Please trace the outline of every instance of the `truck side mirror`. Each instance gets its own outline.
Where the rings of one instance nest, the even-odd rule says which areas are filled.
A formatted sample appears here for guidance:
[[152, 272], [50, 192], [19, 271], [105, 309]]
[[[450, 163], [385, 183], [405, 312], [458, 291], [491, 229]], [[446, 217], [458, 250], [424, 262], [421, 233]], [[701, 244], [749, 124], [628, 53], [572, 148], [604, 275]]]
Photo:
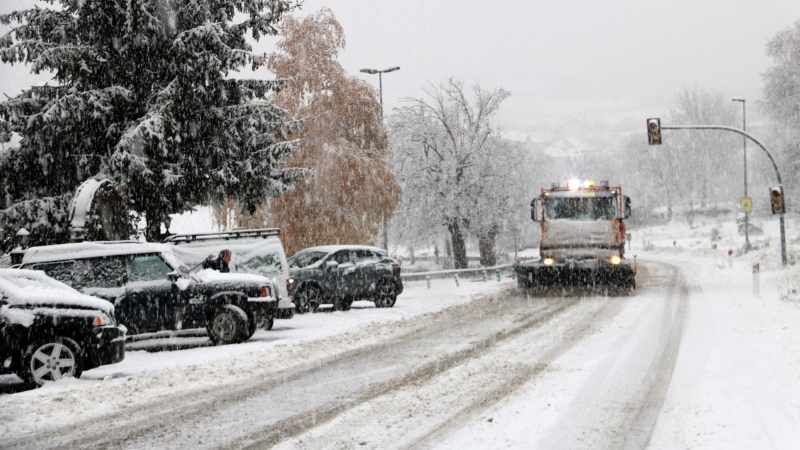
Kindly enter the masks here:
[[623, 196], [624, 206], [624, 217], [622, 218], [626, 219], [630, 218], [631, 214], [631, 201], [629, 197], [627, 196]]
[[542, 222], [542, 198], [536, 198], [531, 201], [530, 207], [531, 205], [531, 219], [535, 222]]

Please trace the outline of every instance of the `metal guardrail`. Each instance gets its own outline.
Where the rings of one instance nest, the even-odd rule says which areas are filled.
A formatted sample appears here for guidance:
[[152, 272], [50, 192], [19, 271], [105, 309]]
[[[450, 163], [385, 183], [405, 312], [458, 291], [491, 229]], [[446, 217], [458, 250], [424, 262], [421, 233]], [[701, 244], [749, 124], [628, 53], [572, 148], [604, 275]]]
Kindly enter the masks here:
[[424, 272], [407, 273], [405, 274], [401, 273], [400, 277], [404, 279], [415, 278], [425, 278], [429, 276], [436, 277], [444, 276], [454, 274], [470, 274], [474, 273], [481, 274], [485, 271], [487, 273], [499, 270], [511, 269], [512, 264], [504, 264], [491, 267], [478, 268], [458, 269]]

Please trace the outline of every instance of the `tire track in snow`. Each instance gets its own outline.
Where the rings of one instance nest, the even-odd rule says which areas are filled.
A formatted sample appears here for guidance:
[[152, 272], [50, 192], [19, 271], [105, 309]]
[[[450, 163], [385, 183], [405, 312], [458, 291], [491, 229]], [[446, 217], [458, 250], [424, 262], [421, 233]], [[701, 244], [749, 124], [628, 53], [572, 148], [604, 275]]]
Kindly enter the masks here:
[[[526, 328], [548, 320], [555, 315], [571, 306], [575, 302], [541, 303], [528, 304], [534, 308], [516, 318], [513, 329], [490, 334], [487, 338], [471, 343], [467, 348], [431, 363], [413, 368], [408, 376], [402, 376], [372, 384], [352, 399], [315, 405], [307, 410], [270, 423], [259, 422], [259, 431], [237, 440], [240, 435], [226, 436], [234, 442], [206, 441], [199, 442], [180, 441], [183, 431], [194, 428], [221, 409], [231, 410], [250, 401], [255, 397], [264, 397], [291, 384], [316, 375], [334, 365], [349, 361], [367, 358], [371, 355], [388, 353], [399, 345], [434, 340], [439, 336], [455, 333], [478, 316], [509, 317], [508, 311], [499, 306], [494, 310], [487, 310], [484, 297], [420, 319], [415, 327], [403, 334], [377, 343], [350, 350], [282, 372], [267, 369], [248, 382], [235, 385], [219, 385], [189, 393], [185, 391], [156, 402], [123, 410], [105, 417], [39, 431], [33, 436], [0, 442], [0, 446], [15, 448], [118, 448], [154, 445], [174, 447], [211, 447], [224, 446], [269, 445], [304, 431], [309, 426], [318, 425], [356, 404], [447, 369]], [[212, 432], [210, 428], [200, 432]]]
[[[630, 450], [647, 448], [649, 444], [668, 391], [676, 363], [684, 331], [689, 295], [689, 288], [678, 267], [666, 264], [658, 263], [669, 268], [672, 272], [670, 286], [664, 306], [666, 310], [662, 319], [661, 330], [656, 358], [652, 361], [645, 378], [645, 384], [641, 390], [638, 405], [630, 410], [623, 422], [623, 427], [617, 437], [609, 448]], [[674, 314], [669, 312], [674, 308]]]
[[547, 351], [535, 364], [521, 365], [513, 377], [502, 381], [499, 386], [481, 394], [444, 421], [437, 424], [425, 435], [402, 447], [406, 449], [422, 449], [435, 447], [436, 443], [444, 440], [447, 435], [460, 428], [486, 410], [503, 400], [547, 369], [550, 364], [581, 341], [592, 327], [611, 319], [618, 314], [627, 303], [628, 299], [621, 301], [607, 301], [596, 311], [596, 315], [588, 315], [562, 332], [562, 339]]
[[422, 382], [438, 374], [445, 372], [471, 358], [478, 357], [483, 353], [489, 351], [499, 343], [516, 336], [530, 328], [548, 321], [558, 314], [575, 305], [580, 299], [573, 298], [566, 301], [549, 305], [517, 321], [513, 328], [500, 331], [472, 344], [468, 348], [435, 360], [416, 368], [406, 375], [381, 383], [376, 383], [357, 397], [343, 404], [331, 403], [273, 424], [237, 442], [233, 447], [249, 449], [256, 449], [272, 446], [288, 438], [301, 434], [309, 429], [309, 425], [315, 427], [331, 420], [342, 413], [383, 395], [414, 383]]

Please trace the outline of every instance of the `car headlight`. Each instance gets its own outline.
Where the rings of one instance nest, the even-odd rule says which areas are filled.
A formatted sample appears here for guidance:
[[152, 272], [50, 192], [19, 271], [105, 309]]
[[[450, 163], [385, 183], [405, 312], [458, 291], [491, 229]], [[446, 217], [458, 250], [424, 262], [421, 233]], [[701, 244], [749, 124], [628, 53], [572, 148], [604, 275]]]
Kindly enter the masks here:
[[549, 258], [544, 258], [543, 263], [545, 265], [549, 266], [554, 264], [555, 262], [556, 261], [552, 258], [551, 258], [547, 257]]
[[620, 256], [616, 255], [613, 255], [609, 260], [609, 262], [613, 265], [618, 265], [621, 263], [622, 259]]
[[104, 313], [99, 313], [94, 319], [92, 323], [92, 325], [96, 326], [111, 325], [115, 325], [115, 322], [113, 318]]

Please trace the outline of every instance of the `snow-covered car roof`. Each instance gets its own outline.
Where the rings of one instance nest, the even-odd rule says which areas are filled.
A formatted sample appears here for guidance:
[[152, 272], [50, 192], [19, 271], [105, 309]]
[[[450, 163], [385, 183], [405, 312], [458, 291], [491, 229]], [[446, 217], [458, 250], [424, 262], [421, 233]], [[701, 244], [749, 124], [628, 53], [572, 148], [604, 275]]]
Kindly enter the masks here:
[[132, 241], [98, 241], [96, 242], [85, 242], [31, 247], [25, 250], [22, 260], [22, 264], [26, 264], [90, 258], [149, 253], [160, 253], [174, 270], [184, 264], [173, 254], [170, 246], [160, 244]]
[[295, 255], [308, 252], [319, 252], [332, 253], [341, 250], [349, 249], [350, 250], [371, 250], [385, 255], [387, 252], [383, 249], [377, 247], [361, 245], [324, 245], [304, 249], [296, 253]]
[[0, 269], [0, 292], [5, 302], [11, 306], [23, 306], [46, 307], [65, 306], [70, 307], [89, 308], [102, 311], [113, 317], [113, 305], [109, 302], [102, 299], [81, 293], [67, 285], [49, 277], [43, 271], [19, 269]]

